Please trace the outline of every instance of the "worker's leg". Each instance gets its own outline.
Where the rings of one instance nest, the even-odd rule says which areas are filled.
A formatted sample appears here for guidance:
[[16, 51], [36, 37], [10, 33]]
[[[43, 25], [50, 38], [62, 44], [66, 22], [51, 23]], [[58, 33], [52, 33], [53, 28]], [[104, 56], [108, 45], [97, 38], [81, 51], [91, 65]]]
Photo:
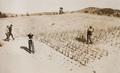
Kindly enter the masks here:
[[5, 32], [6, 38], [6, 39], [4, 40], [9, 41], [9, 38], [10, 36], [8, 31], [6, 34]]
[[87, 44], [89, 44], [90, 39], [90, 35], [87, 35]]
[[92, 41], [92, 34], [90, 37], [90, 44], [94, 43]]
[[10, 33], [11, 36], [13, 40], [16, 39], [14, 38], [12, 33]]
[[28, 45], [30, 53], [31, 53], [31, 40], [29, 40], [28, 43]]
[[33, 40], [31, 44], [32, 50], [32, 52], [35, 53], [34, 44]]

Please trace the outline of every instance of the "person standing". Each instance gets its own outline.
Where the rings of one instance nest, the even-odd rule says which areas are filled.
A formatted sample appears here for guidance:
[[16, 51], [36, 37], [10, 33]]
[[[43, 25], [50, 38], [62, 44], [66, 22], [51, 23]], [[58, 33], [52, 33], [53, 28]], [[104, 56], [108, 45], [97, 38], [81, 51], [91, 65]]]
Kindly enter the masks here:
[[92, 44], [93, 42], [92, 41], [92, 37], [94, 30], [95, 29], [91, 26], [89, 26], [89, 28], [87, 30], [87, 44]]
[[12, 30], [13, 25], [11, 24], [9, 28], [9, 38], [11, 36], [14, 41], [15, 38], [13, 37]]
[[59, 14], [63, 14], [64, 12], [63, 11], [63, 7], [60, 7], [59, 12]]
[[30, 53], [35, 53], [34, 46], [34, 42], [32, 41], [33, 37], [33, 35], [34, 34], [30, 33], [27, 35], [29, 39], [28, 41], [28, 45]]

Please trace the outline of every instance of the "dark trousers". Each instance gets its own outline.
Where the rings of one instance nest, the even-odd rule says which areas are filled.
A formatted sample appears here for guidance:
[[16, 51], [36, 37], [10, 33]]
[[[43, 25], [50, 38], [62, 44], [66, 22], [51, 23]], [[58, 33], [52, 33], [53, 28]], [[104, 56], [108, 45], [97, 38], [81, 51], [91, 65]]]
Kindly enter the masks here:
[[10, 39], [10, 35], [14, 41], [14, 39], [13, 34], [9, 32], [5, 33], [6, 35], [6, 40], [9, 40]]
[[11, 35], [12, 39], [14, 39], [13, 34], [11, 33], [9, 33], [9, 38]]
[[28, 44], [30, 52], [34, 53], [35, 52], [34, 48], [34, 44], [32, 40], [30, 40], [32, 39], [28, 40]]

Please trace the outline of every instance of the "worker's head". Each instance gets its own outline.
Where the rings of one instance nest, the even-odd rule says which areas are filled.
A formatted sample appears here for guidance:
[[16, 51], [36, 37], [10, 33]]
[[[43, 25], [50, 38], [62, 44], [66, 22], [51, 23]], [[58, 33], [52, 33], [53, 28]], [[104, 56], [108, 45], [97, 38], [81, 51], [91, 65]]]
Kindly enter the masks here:
[[10, 26], [13, 26], [11, 23]]
[[31, 33], [30, 32], [27, 36], [30, 38], [28, 39], [32, 39], [33, 38], [33, 34]]
[[63, 8], [64, 7], [60, 7], [61, 11]]
[[89, 28], [92, 28], [92, 26], [89, 26]]

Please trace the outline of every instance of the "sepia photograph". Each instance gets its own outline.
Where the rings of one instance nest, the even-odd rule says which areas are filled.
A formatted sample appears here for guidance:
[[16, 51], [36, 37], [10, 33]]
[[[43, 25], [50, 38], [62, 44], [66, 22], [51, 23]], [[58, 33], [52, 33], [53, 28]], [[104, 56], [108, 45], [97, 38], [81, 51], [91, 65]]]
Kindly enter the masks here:
[[120, 73], [120, 0], [0, 0], [0, 73]]

